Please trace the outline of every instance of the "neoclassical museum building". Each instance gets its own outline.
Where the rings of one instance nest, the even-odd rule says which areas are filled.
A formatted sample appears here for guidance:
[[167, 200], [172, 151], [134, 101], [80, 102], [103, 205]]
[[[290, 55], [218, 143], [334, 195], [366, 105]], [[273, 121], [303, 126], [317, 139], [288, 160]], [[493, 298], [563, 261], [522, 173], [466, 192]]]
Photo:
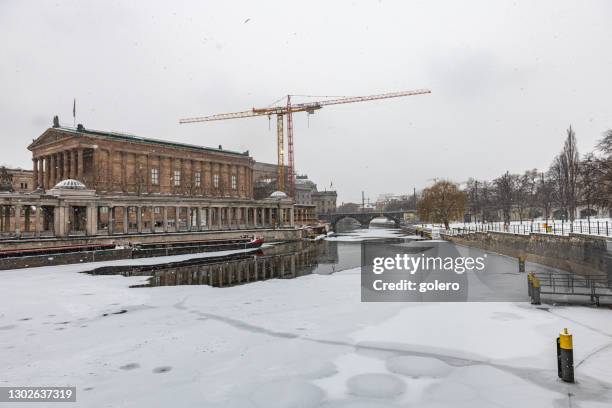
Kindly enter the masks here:
[[56, 116], [53, 126], [45, 131], [28, 146], [32, 154], [32, 188], [27, 191], [0, 191], [0, 230], [4, 236], [27, 237], [98, 235], [266, 228], [290, 228], [313, 221], [315, 216], [300, 209], [284, 193], [276, 192], [266, 199], [257, 200], [253, 199], [253, 159], [248, 152], [240, 152], [165, 141], [118, 133], [92, 130], [79, 125], [75, 128], [60, 126]]

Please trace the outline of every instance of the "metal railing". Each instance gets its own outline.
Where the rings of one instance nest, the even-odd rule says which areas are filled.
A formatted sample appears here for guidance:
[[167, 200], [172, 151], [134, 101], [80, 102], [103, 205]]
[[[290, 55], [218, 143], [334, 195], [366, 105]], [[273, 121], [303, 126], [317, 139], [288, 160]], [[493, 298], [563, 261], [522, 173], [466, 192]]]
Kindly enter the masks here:
[[579, 275], [570, 273], [554, 272], [537, 272], [533, 274], [539, 279], [541, 290], [541, 294], [552, 295], [588, 296], [592, 302], [599, 305], [599, 297], [612, 297], [612, 280], [603, 275]]
[[535, 233], [557, 235], [581, 234], [597, 236], [612, 237], [612, 223], [608, 220], [584, 220], [580, 219], [572, 222], [568, 221], [540, 222], [530, 222], [505, 224], [501, 222], [481, 223], [467, 223], [461, 226], [452, 226], [446, 233], [453, 235], [477, 232], [502, 232], [516, 234], [528, 234]]

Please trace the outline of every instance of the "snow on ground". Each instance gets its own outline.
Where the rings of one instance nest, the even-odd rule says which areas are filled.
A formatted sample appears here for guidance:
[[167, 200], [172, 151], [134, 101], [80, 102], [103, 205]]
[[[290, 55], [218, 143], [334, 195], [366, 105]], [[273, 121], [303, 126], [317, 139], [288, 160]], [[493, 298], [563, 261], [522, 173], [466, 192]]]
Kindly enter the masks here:
[[[225, 289], [206, 286], [176, 286], [133, 289], [128, 286], [146, 281], [146, 277], [92, 276], [75, 272], [92, 268], [92, 264], [0, 271], [0, 386], [53, 385], [76, 385], [77, 403], [54, 403], [54, 407], [320, 407], [549, 407], [553, 406], [608, 407], [612, 404], [612, 310], [586, 307], [537, 307], [524, 303], [360, 303], [360, 270], [354, 269], [330, 275], [312, 275], [290, 280], [269, 280]], [[561, 383], [556, 374], [555, 337], [564, 326], [574, 334], [577, 385]], [[38, 404], [18, 403], [17, 407], [42, 406]]]
[[[569, 235], [570, 232], [597, 236], [612, 237], [612, 219], [608, 218], [591, 218], [589, 219], [575, 219], [572, 224], [569, 220], [546, 220], [542, 219], [518, 221], [511, 221], [507, 227], [501, 222], [488, 222], [484, 223], [478, 222], [456, 222], [448, 224], [450, 229], [460, 229], [470, 231], [484, 231], [488, 230], [498, 232], [505, 232], [517, 234], [544, 233], [559, 235]], [[443, 224], [418, 224], [423, 228], [430, 230], [434, 229], [439, 230], [444, 230]], [[551, 229], [547, 231], [546, 225]]]

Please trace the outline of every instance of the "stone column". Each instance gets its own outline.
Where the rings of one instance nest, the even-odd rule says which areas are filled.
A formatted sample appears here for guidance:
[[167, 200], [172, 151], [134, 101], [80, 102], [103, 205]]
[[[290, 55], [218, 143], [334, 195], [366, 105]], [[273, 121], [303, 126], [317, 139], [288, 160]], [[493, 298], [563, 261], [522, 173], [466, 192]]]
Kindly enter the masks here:
[[222, 207], [217, 207], [218, 224], [219, 229], [223, 229], [223, 221], [222, 217], [223, 209]]
[[86, 217], [87, 217], [86, 228], [86, 235], [92, 236], [97, 234], [97, 221], [98, 207], [94, 205], [89, 205], [91, 206], [87, 206]]
[[72, 179], [76, 179], [77, 176], [76, 171], [76, 157], [75, 150], [71, 150], [70, 152], [69, 150], [70, 156], [70, 170], [69, 177]]
[[15, 205], [14, 208], [14, 214], [15, 222], [14, 220], [15, 226], [15, 236], [19, 238], [21, 235], [21, 216], [22, 206], [20, 205]]
[[41, 227], [41, 222], [40, 224], [41, 219], [40, 217], [42, 208], [40, 206], [38, 202], [36, 206], [35, 221], [35, 235], [36, 237], [40, 237]]
[[50, 158], [50, 165], [49, 184], [49, 188], [51, 188], [57, 183], [56, 178], [56, 172], [57, 174], [55, 155], [51, 155]]
[[115, 207], [109, 206], [108, 209], [108, 232], [109, 236], [114, 234], [115, 214]]
[[227, 221], [228, 229], [232, 229], [232, 225], [234, 221], [233, 218], [233, 207], [228, 207], [227, 210]]
[[[175, 231], [178, 232], [180, 231], [180, 207], [176, 206], [178, 207], [175, 207]], [[182, 180], [181, 181], [182, 183]]]
[[80, 148], [77, 151], [78, 160], [77, 161], [77, 179], [82, 182], [84, 181], [83, 178], [83, 165], [84, 167], [83, 160], [83, 150], [84, 149]]
[[38, 174], [37, 187], [42, 189], [44, 185], [44, 162], [43, 158], [39, 158], [38, 161], [39, 170]]
[[62, 206], [54, 206], [54, 235], [57, 237], [63, 237], [67, 235], [67, 225], [66, 212], [66, 207]]
[[295, 226], [295, 224], [294, 207], [292, 207], [289, 210], [289, 214], [290, 220], [289, 220], [291, 228]]
[[168, 231], [168, 209], [165, 205], [163, 208], [162, 206], [163, 224], [163, 229], [164, 233], [167, 233]]
[[123, 232], [124, 234], [128, 234], [129, 232], [129, 206], [124, 206], [123, 209]]
[[197, 211], [196, 216], [196, 225], [197, 223], [196, 229], [197, 231], [201, 231], [202, 229], [202, 211], [203, 213], [202, 207], [198, 206], [196, 210]]
[[142, 215], [143, 207], [139, 206], [136, 207], [137, 223], [137, 231], [139, 234], [142, 233], [143, 229], [142, 220]]
[[48, 156], [43, 158], [44, 162], [43, 164], [44, 168], [43, 177], [43, 189], [48, 189], [49, 181], [49, 177], [50, 165]]
[[150, 209], [150, 220], [151, 224], [150, 231], [151, 233], [155, 233], [156, 231], [156, 206], [151, 206]]
[[[101, 189], [99, 183], [99, 175], [98, 171], [99, 161], [99, 149], [96, 147], [94, 147], [92, 155], [92, 171], [91, 186], [87, 186], [91, 189], [95, 189], [98, 191]], [[126, 167], [125, 165], [124, 168]]]
[[63, 154], [63, 168], [62, 177], [65, 179], [69, 178], [69, 152], [67, 151], [65, 151], [61, 154]]
[[34, 190], [38, 188], [38, 182], [39, 178], [38, 169], [38, 159], [34, 158], [32, 159], [33, 167], [33, 184]]
[[24, 222], [23, 231], [27, 233], [29, 233], [31, 229], [31, 207], [30, 205], [26, 205], [23, 209], [24, 217]]
[[185, 216], [186, 216], [185, 221], [186, 225], [186, 229], [189, 231], [191, 228], [191, 208], [189, 207], [181, 207], [186, 209]]
[[0, 207], [0, 232], [5, 232], [9, 231], [7, 225], [9, 224], [6, 219], [7, 210], [6, 206], [2, 205]]

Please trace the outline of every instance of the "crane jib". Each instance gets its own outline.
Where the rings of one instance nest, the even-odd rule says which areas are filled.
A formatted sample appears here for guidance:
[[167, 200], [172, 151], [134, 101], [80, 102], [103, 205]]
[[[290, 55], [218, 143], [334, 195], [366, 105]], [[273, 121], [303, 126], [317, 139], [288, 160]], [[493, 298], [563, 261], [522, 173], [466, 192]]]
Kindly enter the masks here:
[[287, 95], [287, 104], [283, 106], [276, 106], [264, 108], [253, 108], [252, 110], [201, 117], [186, 118], [179, 121], [180, 124], [243, 118], [261, 116], [266, 116], [277, 115], [277, 131], [279, 182], [280, 191], [284, 190], [285, 179], [284, 172], [284, 140], [283, 117], [287, 114], [287, 131], [289, 164], [288, 169], [290, 195], [294, 195], [294, 179], [295, 175], [293, 157], [293, 134], [292, 113], [297, 112], [306, 112], [311, 114], [324, 106], [340, 104], [344, 104], [377, 100], [432, 93], [427, 89], [418, 89], [418, 90], [395, 92], [365, 96], [349, 97], [312, 102], [293, 104], [291, 102], [291, 95]]

